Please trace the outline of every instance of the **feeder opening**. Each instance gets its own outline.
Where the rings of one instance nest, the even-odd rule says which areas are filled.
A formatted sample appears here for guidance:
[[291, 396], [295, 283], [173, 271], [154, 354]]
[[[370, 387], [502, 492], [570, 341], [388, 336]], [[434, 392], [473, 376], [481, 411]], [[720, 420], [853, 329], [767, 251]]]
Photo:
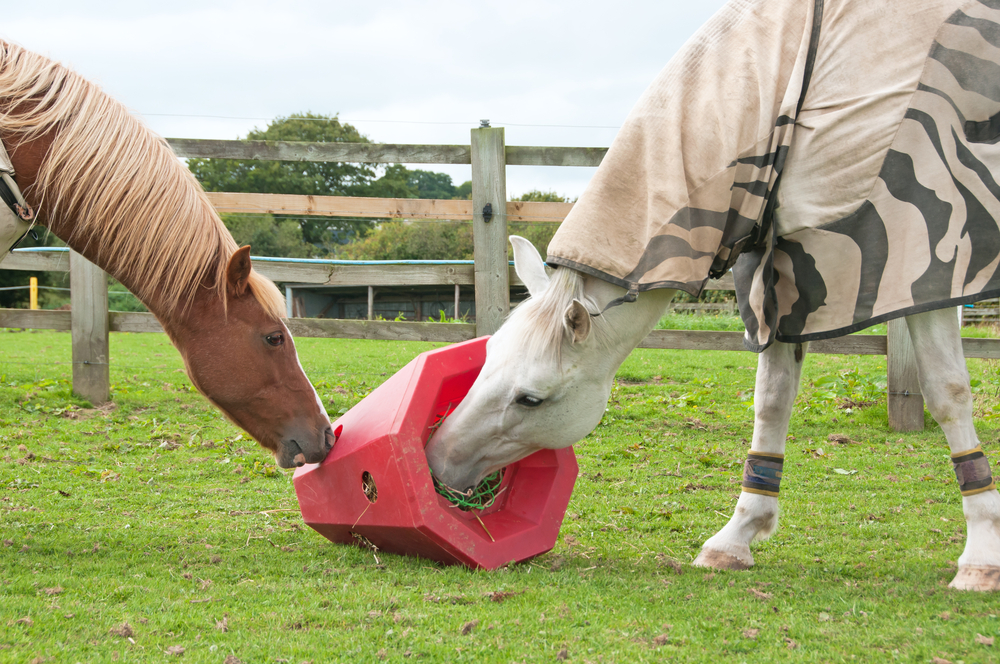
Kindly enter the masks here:
[[434, 478], [434, 484], [436, 492], [443, 496], [462, 511], [481, 510], [488, 508], [493, 505], [496, 499], [504, 489], [500, 489], [507, 468], [502, 469], [486, 477], [475, 487], [463, 492], [446, 485]]
[[364, 471], [362, 475], [362, 488], [365, 495], [371, 504], [377, 502], [378, 494], [376, 485], [372, 476], [368, 471]]

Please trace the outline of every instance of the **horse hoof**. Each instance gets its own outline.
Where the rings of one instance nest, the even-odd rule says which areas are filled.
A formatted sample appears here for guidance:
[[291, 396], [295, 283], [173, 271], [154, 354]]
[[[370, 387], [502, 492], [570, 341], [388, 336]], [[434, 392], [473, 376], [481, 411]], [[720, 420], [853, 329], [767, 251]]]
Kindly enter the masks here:
[[732, 570], [736, 571], [748, 569], [753, 566], [753, 559], [751, 554], [749, 557], [749, 562], [733, 555], [712, 549], [703, 548], [696, 559], [693, 561], [692, 565], [702, 567], [707, 567], [720, 570]]
[[1000, 567], [967, 566], [960, 567], [955, 577], [949, 585], [949, 587], [960, 590], [983, 591], [1000, 591]]

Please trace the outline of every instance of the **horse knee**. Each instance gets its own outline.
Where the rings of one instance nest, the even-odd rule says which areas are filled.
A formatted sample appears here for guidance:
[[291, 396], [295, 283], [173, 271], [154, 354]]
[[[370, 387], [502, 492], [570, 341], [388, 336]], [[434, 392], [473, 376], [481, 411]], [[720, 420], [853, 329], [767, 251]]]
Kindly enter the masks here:
[[958, 419], [967, 416], [971, 408], [972, 398], [969, 382], [964, 380], [946, 380], [938, 388], [924, 391], [924, 395], [928, 409], [934, 419], [940, 424]]

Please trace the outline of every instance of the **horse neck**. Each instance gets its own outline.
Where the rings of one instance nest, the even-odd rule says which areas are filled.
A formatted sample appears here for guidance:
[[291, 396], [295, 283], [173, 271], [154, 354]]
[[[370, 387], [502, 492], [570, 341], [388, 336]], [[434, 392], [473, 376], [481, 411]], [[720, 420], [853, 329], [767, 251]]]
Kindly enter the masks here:
[[[65, 242], [72, 249], [102, 269], [134, 293], [142, 292], [141, 276], [128, 274], [119, 252], [111, 251], [98, 256], [98, 239], [113, 243], [118, 239], [113, 235], [102, 238], [78, 234], [75, 219], [69, 215], [50, 216], [40, 204], [41, 194], [36, 186], [40, 169], [54, 139], [54, 134], [50, 133], [30, 141], [21, 141], [6, 135], [0, 137], [7, 149], [16, 173], [16, 180], [30, 206], [38, 212], [38, 223]], [[206, 278], [198, 289], [190, 306], [171, 312], [165, 304], [169, 297], [162, 284], [146, 291], [141, 301], [158, 319], [172, 336], [177, 328], [193, 309], [223, 309], [224, 307], [213, 284]]]
[[625, 289], [600, 279], [587, 277], [584, 286], [584, 294], [587, 300], [586, 304], [591, 311], [601, 311], [601, 315], [595, 318], [594, 324], [602, 327], [602, 333], [596, 334], [599, 351], [615, 370], [655, 327], [676, 291], [672, 289], [656, 289], [640, 293], [634, 302], [612, 303], [626, 294]]

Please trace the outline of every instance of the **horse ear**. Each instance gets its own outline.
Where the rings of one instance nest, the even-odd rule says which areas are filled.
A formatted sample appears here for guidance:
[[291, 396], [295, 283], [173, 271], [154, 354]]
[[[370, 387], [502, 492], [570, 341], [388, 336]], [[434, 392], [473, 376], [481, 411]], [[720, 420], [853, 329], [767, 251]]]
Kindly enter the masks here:
[[545, 290], [549, 283], [549, 278], [545, 270], [544, 262], [537, 250], [531, 242], [520, 236], [512, 235], [509, 238], [513, 248], [515, 272], [528, 289], [530, 295], [536, 296]]
[[249, 244], [237, 250], [232, 256], [229, 261], [227, 269], [227, 292], [234, 297], [240, 297], [246, 292], [251, 269], [250, 248]]
[[581, 343], [588, 338], [591, 328], [591, 317], [589, 312], [583, 304], [575, 298], [570, 305], [566, 308], [564, 319], [564, 327], [569, 334], [573, 344]]

